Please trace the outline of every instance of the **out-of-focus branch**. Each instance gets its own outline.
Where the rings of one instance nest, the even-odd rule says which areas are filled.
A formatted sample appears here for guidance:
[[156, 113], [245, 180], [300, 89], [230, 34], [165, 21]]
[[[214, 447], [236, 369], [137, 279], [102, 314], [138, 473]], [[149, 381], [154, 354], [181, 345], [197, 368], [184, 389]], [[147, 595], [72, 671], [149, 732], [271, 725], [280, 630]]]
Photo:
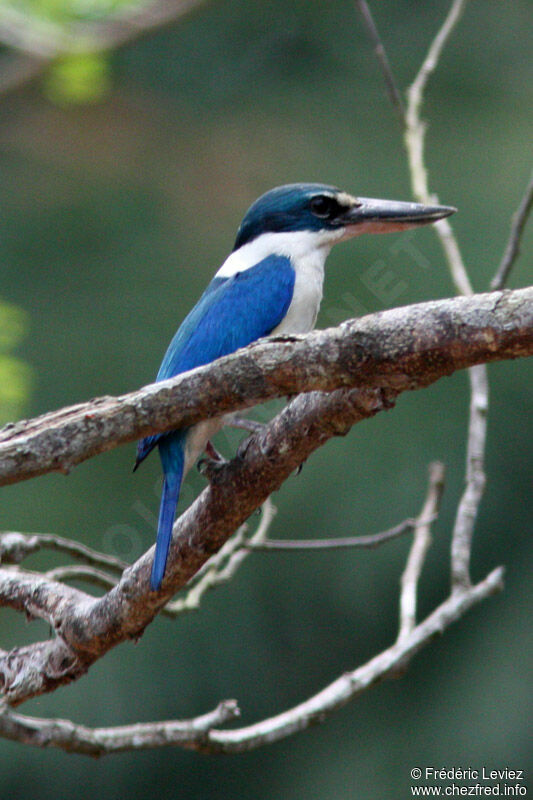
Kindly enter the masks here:
[[416, 624], [417, 595], [419, 579], [422, 571], [427, 551], [431, 543], [431, 520], [435, 519], [438, 513], [444, 488], [444, 465], [439, 462], [434, 462], [429, 469], [429, 485], [424, 505], [416, 522], [414, 538], [401, 580], [400, 607], [400, 625], [398, 639], [399, 643], [410, 635]]
[[206, 0], [149, 0], [143, 3], [132, 3], [128, 6], [123, 6], [103, 19], [92, 21], [53, 22], [30, 14], [11, 5], [3, 4], [0, 10], [0, 42], [38, 59], [50, 60], [60, 55], [105, 51], [127, 44], [144, 35], [174, 22], [206, 2]]
[[[470, 562], [471, 544], [477, 512], [484, 492], [485, 482], [484, 460], [489, 396], [487, 367], [483, 364], [472, 367], [469, 371], [470, 391], [471, 395], [466, 460], [466, 486], [458, 507], [453, 533], [451, 577], [453, 586], [470, 586]], [[443, 49], [466, 7], [467, 0], [453, 0], [447, 17], [431, 44], [419, 70], [407, 93], [408, 104], [405, 114], [405, 141], [413, 193], [420, 203], [439, 203], [438, 195], [429, 193], [428, 176], [424, 155], [426, 126], [420, 115], [421, 109], [428, 80], [438, 65]], [[449, 221], [445, 219], [436, 223], [435, 229], [443, 248], [456, 289], [459, 293], [469, 296], [473, 291], [457, 240]]]
[[0, 533], [0, 562], [4, 564], [9, 563], [17, 564], [30, 555], [42, 549], [47, 549], [68, 555], [95, 567], [101, 567], [121, 574], [128, 565], [128, 563], [116, 557], [95, 550], [77, 541], [47, 533], [34, 533], [26, 534], [10, 531]]
[[260, 523], [252, 536], [248, 535], [248, 524], [243, 524], [236, 532], [193, 578], [186, 588], [185, 596], [167, 604], [161, 612], [167, 616], [176, 617], [183, 613], [198, 609], [206, 591], [231, 580], [251, 551], [259, 547], [264, 540], [277, 511], [271, 500], [267, 498], [263, 504]]
[[30, 83], [41, 75], [50, 62], [50, 58], [33, 55], [33, 56], [22, 53], [18, 53], [12, 56], [4, 56], [0, 62], [0, 97], [3, 97]]
[[530, 213], [533, 206], [533, 172], [532, 174], [529, 183], [517, 209], [513, 216], [509, 238], [501, 262], [495, 275], [490, 284], [492, 289], [502, 289], [506, 282], [514, 264], [519, 254], [522, 236]]
[[398, 115], [403, 124], [405, 113], [404, 104], [389, 63], [387, 54], [382, 42], [371, 12], [366, 0], [356, 0], [356, 5], [360, 12], [369, 36], [373, 44], [375, 53], [381, 67], [387, 90], [390, 100]]
[[[251, 541], [243, 545], [248, 549], [256, 551], [291, 551], [312, 550], [349, 549], [358, 548], [373, 549], [406, 533], [416, 528], [417, 519], [408, 519], [387, 530], [373, 534], [335, 538], [299, 540], [276, 540], [268, 538], [256, 543]], [[433, 517], [432, 521], [437, 517]]]
[[40, 75], [53, 60], [61, 56], [90, 53], [114, 50], [175, 22], [207, 1], [205, 0], [150, 0], [144, 3], [133, 3], [129, 6], [119, 8], [102, 20], [96, 21], [54, 23], [31, 15], [11, 5], [0, 4], [0, 43], [19, 51], [19, 55], [15, 56], [9, 61], [4, 60], [0, 77], [0, 97], [23, 86]]

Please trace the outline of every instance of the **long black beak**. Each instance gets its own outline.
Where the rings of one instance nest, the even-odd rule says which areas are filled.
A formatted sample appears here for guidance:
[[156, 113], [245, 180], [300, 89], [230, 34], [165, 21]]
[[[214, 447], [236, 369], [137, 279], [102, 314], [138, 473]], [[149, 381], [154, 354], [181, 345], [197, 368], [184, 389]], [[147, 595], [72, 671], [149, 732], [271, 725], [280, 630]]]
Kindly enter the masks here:
[[404, 230], [410, 228], [435, 222], [456, 212], [456, 208], [448, 206], [428, 206], [416, 203], [364, 198], [358, 198], [356, 203], [339, 217], [338, 222], [347, 227], [347, 232], [349, 236], [361, 233], [383, 233]]

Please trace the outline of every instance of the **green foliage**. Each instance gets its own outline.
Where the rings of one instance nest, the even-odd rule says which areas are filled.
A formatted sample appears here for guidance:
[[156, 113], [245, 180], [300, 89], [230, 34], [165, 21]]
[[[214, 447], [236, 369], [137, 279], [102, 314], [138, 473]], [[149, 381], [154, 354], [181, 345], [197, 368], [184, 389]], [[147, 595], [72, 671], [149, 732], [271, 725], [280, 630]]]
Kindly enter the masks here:
[[111, 78], [108, 59], [106, 54], [98, 53], [84, 53], [80, 54], [69, 54], [59, 58], [52, 65], [45, 78], [44, 86], [46, 95], [54, 102], [60, 105], [79, 104], [97, 102], [103, 99], [108, 94], [111, 87]]
[[24, 311], [13, 305], [0, 301], [0, 425], [20, 416], [24, 411], [32, 386], [32, 373], [30, 367], [20, 359], [10, 353], [26, 335], [28, 325], [27, 316]]

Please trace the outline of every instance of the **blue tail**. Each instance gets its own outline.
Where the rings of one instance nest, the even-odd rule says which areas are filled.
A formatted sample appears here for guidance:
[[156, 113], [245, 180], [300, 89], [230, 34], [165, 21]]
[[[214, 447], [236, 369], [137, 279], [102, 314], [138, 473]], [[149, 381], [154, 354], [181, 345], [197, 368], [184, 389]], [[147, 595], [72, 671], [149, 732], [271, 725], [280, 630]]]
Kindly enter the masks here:
[[183, 474], [184, 454], [184, 437], [181, 431], [161, 439], [159, 446], [161, 458], [165, 474], [159, 515], [157, 536], [155, 552], [151, 575], [150, 584], [152, 591], [159, 591], [165, 572], [166, 564], [170, 545], [175, 514], [178, 501]]

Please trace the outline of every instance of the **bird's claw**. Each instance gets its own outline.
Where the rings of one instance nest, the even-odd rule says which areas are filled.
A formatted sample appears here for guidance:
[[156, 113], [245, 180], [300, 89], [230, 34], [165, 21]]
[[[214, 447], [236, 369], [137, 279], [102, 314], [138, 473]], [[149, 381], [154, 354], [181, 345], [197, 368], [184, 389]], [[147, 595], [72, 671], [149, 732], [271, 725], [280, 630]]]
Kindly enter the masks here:
[[208, 441], [205, 448], [206, 455], [207, 457], [200, 459], [197, 465], [198, 471], [210, 481], [214, 478], [215, 475], [229, 462], [218, 452], [210, 441]]
[[210, 483], [212, 482], [217, 474], [229, 463], [224, 459], [221, 460], [209, 458], [201, 458], [197, 465], [198, 472], [206, 477]]

